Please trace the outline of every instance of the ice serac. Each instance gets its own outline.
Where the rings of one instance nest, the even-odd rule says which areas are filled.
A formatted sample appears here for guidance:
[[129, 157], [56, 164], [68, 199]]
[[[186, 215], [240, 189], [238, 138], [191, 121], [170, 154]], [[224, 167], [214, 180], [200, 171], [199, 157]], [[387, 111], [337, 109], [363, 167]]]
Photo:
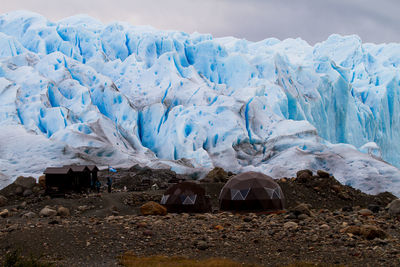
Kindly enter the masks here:
[[230, 37], [216, 39], [209, 35], [157, 30], [150, 27], [140, 27], [118, 22], [106, 25], [90, 17], [81, 15], [53, 22], [37, 14], [28, 12], [15, 12], [0, 15], [0, 172], [13, 179], [20, 174], [39, 175], [47, 165], [57, 165], [78, 162], [90, 162], [102, 165], [129, 166], [137, 163], [157, 167], [168, 166], [179, 172], [205, 170], [219, 166], [231, 171], [258, 170], [276, 177], [294, 175], [300, 168], [323, 169], [333, 174], [342, 182], [372, 193], [388, 190], [400, 195], [400, 116], [400, 44], [363, 44], [357, 36], [332, 35], [325, 41], [312, 46], [300, 39], [289, 39], [282, 41], [272, 38], [255, 43]]

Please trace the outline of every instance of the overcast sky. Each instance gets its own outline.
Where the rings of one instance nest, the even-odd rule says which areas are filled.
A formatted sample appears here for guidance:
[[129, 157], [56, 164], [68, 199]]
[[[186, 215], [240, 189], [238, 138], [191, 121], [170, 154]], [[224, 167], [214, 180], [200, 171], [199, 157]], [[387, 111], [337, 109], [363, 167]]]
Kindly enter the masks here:
[[211, 33], [214, 37], [231, 36], [256, 41], [271, 37], [276, 37], [280, 39], [300, 37], [312, 44], [324, 40], [332, 33], [349, 34], [358, 34], [364, 42], [373, 42], [377, 43], [390, 42], [400, 42], [400, 0], [1, 0], [0, 13], [4, 13], [15, 10], [30, 10], [41, 14], [54, 21], [77, 14], [87, 14], [105, 23], [116, 21], [124, 21], [136, 25], [150, 25], [160, 29], [175, 30], [180, 30], [190, 33], [196, 31], [202, 33]]

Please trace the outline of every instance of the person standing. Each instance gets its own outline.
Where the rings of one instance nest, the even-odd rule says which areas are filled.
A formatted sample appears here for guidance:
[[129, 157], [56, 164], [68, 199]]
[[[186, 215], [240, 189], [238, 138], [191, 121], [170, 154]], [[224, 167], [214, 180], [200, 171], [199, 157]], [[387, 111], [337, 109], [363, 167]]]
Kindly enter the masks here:
[[97, 192], [98, 193], [100, 193], [101, 183], [99, 180], [96, 180], [95, 185]]
[[109, 177], [107, 179], [108, 193], [111, 193], [112, 187], [112, 179], [113, 178]]

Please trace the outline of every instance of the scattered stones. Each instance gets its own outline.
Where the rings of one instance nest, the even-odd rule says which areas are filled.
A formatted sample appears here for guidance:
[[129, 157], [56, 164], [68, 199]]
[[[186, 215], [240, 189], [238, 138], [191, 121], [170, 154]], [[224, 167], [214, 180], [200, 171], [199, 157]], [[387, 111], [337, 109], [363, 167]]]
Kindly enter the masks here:
[[8, 200], [7, 199], [5, 196], [0, 195], [0, 207], [1, 207], [6, 205]]
[[396, 199], [392, 201], [388, 206], [389, 214], [393, 216], [399, 216], [400, 214], [400, 199]]
[[305, 214], [300, 214], [300, 215], [296, 217], [300, 220], [304, 220], [309, 218], [309, 216]]
[[86, 205], [81, 205], [83, 206], [78, 206], [77, 210], [78, 208], [78, 211], [82, 212], [87, 210], [90, 208]]
[[358, 215], [359, 214], [363, 216], [369, 216], [373, 215], [373, 212], [371, 210], [367, 209], [362, 209], [358, 211]]
[[0, 212], [0, 217], [5, 218], [9, 216], [9, 210], [7, 209], [5, 209]]
[[150, 230], [144, 230], [143, 233], [143, 235], [149, 237], [153, 235], [153, 232]]
[[290, 222], [292, 221], [288, 222], [287, 222], [283, 224], [283, 228], [286, 230], [296, 230], [298, 228], [298, 224], [294, 222]]
[[140, 207], [140, 211], [142, 215], [166, 215], [167, 213], [167, 209], [163, 206], [155, 202], [151, 201], [146, 203]]
[[59, 207], [58, 207], [57, 211], [57, 215], [61, 216], [62, 217], [66, 217], [70, 216], [70, 210], [67, 208], [61, 206]]
[[57, 215], [57, 211], [48, 207], [43, 208], [40, 212], [39, 215], [45, 217], [49, 217]]
[[326, 231], [328, 231], [330, 228], [330, 226], [326, 224], [322, 224], [321, 226], [320, 224], [320, 229]]

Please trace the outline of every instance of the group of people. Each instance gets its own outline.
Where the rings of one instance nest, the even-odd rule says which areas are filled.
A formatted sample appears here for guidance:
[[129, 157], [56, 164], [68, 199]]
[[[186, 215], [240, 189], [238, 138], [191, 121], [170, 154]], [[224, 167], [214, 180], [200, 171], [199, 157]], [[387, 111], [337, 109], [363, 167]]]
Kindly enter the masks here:
[[[92, 182], [92, 189], [95, 189], [97, 193], [100, 193], [101, 186], [101, 182], [97, 179], [94, 183], [94, 185]], [[109, 177], [107, 179], [107, 187], [108, 193], [111, 193], [112, 189], [112, 179], [113, 178]]]

